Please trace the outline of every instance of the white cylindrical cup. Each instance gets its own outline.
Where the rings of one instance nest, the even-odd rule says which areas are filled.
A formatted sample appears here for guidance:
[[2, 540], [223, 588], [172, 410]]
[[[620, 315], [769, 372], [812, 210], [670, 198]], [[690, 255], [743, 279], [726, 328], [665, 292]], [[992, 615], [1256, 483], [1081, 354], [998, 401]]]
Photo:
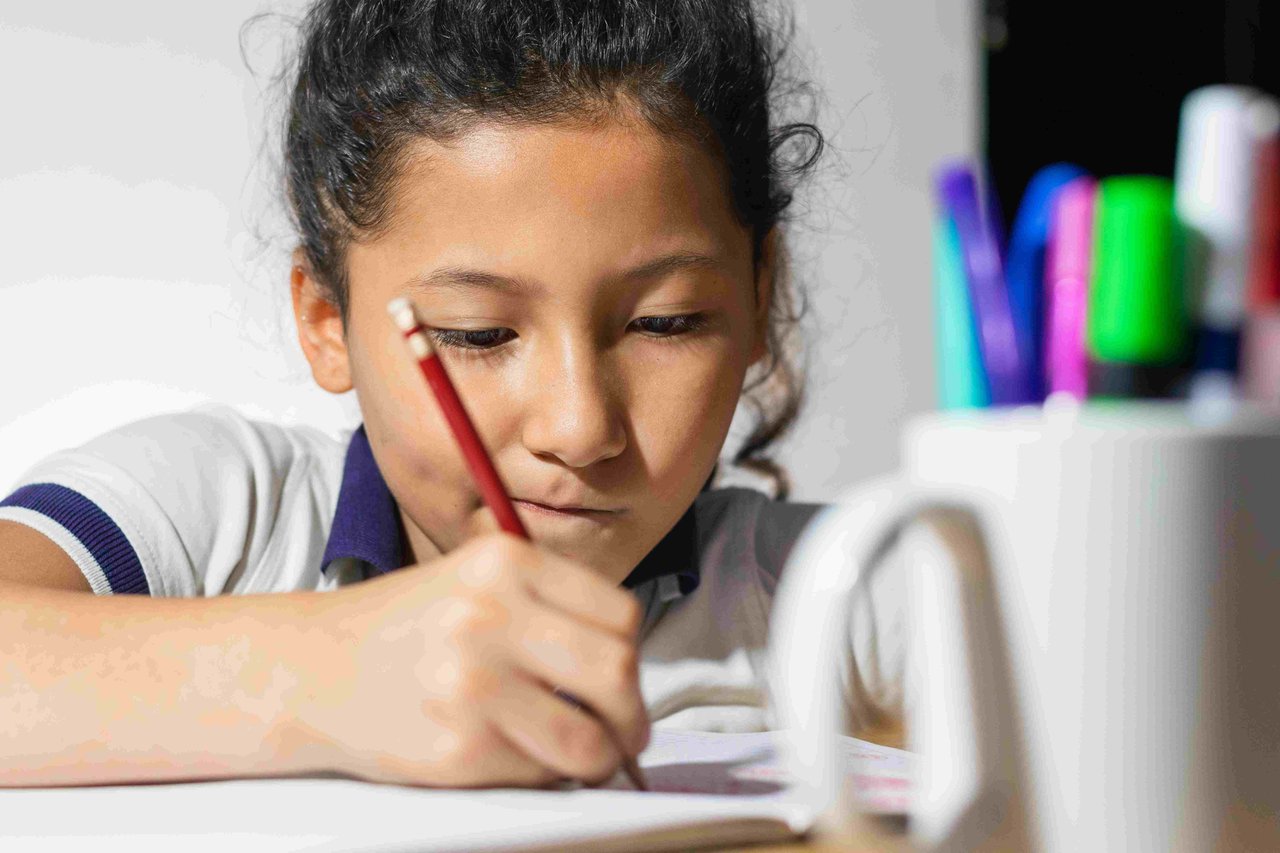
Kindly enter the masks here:
[[[1273, 410], [1152, 403], [948, 413], [914, 421], [904, 433], [904, 471], [890, 483], [855, 491], [815, 521], [791, 559], [779, 588], [772, 629], [773, 696], [780, 719], [790, 728], [794, 771], [802, 775], [841, 728], [829, 684], [840, 676], [818, 663], [842, 637], [848, 579], [861, 577], [888, 537], [922, 517], [933, 532], [904, 539], [898, 564], [934, 567], [917, 585], [913, 611], [938, 610], [937, 590], [948, 590], [963, 618], [916, 620], [914, 659], [922, 682], [908, 724], [924, 768], [912, 825], [920, 842], [952, 848], [1167, 851], [1280, 849], [1280, 564], [1280, 415]], [[955, 773], [936, 772], [962, 759], [976, 765], [967, 799], [954, 791]], [[948, 641], [967, 650], [959, 667], [936, 647], [939, 625], [959, 625]], [[819, 758], [817, 804], [839, 808], [823, 758]], [[978, 523], [972, 537], [945, 520], [969, 513]], [[947, 715], [969, 720], [970, 732], [956, 732]], [[822, 586], [841, 595], [813, 595]]]

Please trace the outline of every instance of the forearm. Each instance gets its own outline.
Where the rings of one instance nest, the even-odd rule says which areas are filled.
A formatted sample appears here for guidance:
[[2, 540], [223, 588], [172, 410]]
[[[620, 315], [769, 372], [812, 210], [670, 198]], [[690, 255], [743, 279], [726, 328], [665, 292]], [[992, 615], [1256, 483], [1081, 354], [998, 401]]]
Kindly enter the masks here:
[[299, 707], [312, 700], [324, 670], [324, 656], [336, 651], [318, 626], [333, 594], [305, 593], [201, 599], [154, 599], [130, 596], [103, 596], [0, 584], [0, 786], [91, 784], [298, 773], [320, 768], [319, 747], [295, 724]]

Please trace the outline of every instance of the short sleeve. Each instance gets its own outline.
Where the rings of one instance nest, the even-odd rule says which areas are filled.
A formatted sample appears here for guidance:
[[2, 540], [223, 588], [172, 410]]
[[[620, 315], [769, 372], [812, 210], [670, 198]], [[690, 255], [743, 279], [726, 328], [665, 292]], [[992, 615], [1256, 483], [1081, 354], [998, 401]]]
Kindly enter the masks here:
[[324, 451], [328, 438], [316, 432], [254, 422], [226, 407], [207, 407], [189, 412], [152, 418], [113, 430], [76, 449], [60, 452], [40, 462], [23, 476], [14, 492], [0, 502], [0, 519], [26, 524], [44, 534], [69, 553], [96, 593], [134, 593], [161, 596], [194, 596], [304, 585], [308, 567], [296, 563], [312, 554], [316, 576], [336, 490], [334, 468], [342, 449]]

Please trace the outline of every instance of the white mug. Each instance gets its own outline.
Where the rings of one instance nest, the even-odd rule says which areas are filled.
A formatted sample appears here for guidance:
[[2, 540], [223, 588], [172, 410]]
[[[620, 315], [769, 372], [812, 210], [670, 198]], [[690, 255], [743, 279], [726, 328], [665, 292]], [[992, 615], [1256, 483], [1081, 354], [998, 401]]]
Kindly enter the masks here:
[[[1061, 404], [1046, 407], [947, 413], [916, 419], [904, 433], [903, 473], [854, 490], [814, 520], [788, 562], [775, 600], [770, 639], [770, 693], [794, 776], [829, 827], [842, 825], [852, 806], [837, 774], [835, 737], [843, 728], [840, 665], [854, 596], [874, 570], [911, 572], [908, 737], [920, 763], [910, 823], [913, 839], [924, 846], [954, 850], [1133, 851], [1280, 850], [1280, 412], [1218, 404], [1200, 408], [1177, 403]], [[896, 542], [895, 561], [878, 560]]]

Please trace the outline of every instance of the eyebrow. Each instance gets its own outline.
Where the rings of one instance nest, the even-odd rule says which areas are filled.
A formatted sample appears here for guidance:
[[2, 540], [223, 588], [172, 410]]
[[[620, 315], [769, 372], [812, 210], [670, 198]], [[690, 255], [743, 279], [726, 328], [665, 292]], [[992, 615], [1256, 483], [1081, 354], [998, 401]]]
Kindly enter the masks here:
[[[515, 294], [523, 294], [538, 291], [538, 283], [522, 278], [505, 276], [482, 270], [458, 266], [446, 266], [411, 278], [406, 284], [408, 288], [426, 291], [438, 289], [486, 289]], [[721, 262], [714, 256], [697, 252], [681, 251], [652, 259], [623, 272], [614, 278], [622, 280], [631, 280], [656, 278], [687, 269], [713, 269], [722, 267]]]

